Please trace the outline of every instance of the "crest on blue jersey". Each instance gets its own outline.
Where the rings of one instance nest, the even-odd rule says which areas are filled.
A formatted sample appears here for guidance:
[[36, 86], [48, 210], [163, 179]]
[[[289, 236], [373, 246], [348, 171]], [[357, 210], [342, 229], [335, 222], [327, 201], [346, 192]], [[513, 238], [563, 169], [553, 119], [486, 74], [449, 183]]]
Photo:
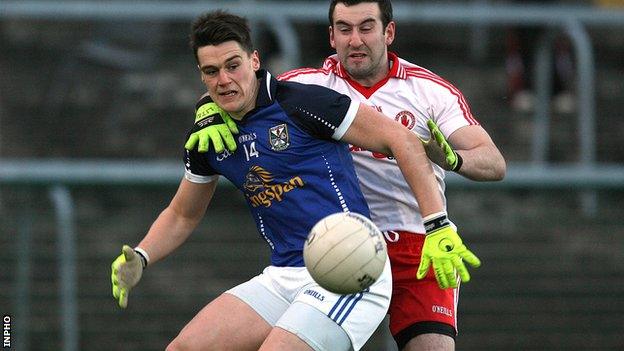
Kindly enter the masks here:
[[280, 124], [269, 129], [269, 140], [272, 150], [277, 151], [282, 151], [289, 147], [290, 143], [289, 138], [288, 129], [286, 124]]

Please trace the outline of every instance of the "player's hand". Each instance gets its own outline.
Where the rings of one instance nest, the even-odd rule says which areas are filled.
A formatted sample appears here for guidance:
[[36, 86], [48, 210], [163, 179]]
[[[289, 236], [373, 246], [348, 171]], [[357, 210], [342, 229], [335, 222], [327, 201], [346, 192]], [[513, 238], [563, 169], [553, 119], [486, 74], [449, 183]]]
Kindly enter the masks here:
[[128, 301], [128, 295], [131, 289], [138, 283], [141, 278], [144, 266], [144, 262], [139, 254], [128, 245], [124, 245], [122, 249], [122, 254], [117, 257], [113, 262], [111, 266], [111, 277], [113, 296], [117, 300], [121, 308], [126, 308]]
[[431, 265], [438, 283], [441, 289], [450, 288], [456, 288], [458, 285], [456, 272], [459, 273], [462, 282], [468, 282], [470, 279], [470, 275], [464, 263], [464, 261], [474, 267], [479, 267], [481, 263], [477, 256], [472, 253], [463, 243], [460, 237], [450, 225], [447, 218], [446, 213], [426, 221], [425, 226], [427, 233], [421, 255], [421, 261], [417, 273], [417, 280], [425, 277]]
[[430, 132], [430, 136], [429, 140], [425, 140], [421, 139], [426, 152], [429, 159], [447, 171], [458, 171], [462, 164], [461, 156], [459, 156], [446, 139], [439, 129], [436, 123], [431, 118], [426, 122]]
[[239, 132], [235, 122], [229, 115], [214, 103], [209, 96], [204, 96], [196, 105], [195, 123], [191, 133], [185, 145], [186, 150], [192, 150], [198, 143], [198, 152], [207, 152], [210, 146], [211, 139], [216, 153], [222, 153], [224, 150], [224, 143], [229, 151], [234, 152], [237, 147], [235, 140], [232, 133], [237, 134]]

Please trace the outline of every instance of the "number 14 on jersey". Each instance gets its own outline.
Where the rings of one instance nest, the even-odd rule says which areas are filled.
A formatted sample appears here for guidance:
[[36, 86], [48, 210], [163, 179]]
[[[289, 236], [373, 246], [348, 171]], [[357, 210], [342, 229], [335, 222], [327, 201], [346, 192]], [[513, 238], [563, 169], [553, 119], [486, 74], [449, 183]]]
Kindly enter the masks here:
[[249, 161], [250, 161], [251, 157], [259, 157], [259, 153], [256, 148], [255, 141], [254, 141], [250, 143], [249, 146], [247, 144], [243, 144], [243, 145], [245, 152], [246, 160]]

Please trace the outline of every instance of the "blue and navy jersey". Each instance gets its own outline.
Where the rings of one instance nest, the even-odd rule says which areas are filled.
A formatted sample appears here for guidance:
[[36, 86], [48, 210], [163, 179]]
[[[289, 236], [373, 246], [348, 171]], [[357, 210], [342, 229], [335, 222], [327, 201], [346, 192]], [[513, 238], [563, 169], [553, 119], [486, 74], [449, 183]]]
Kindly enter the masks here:
[[216, 154], [212, 148], [206, 153], [185, 150], [185, 177], [191, 182], [208, 182], [214, 180], [216, 174], [225, 176], [243, 193], [261, 236], [267, 241], [272, 251], [271, 264], [277, 266], [303, 266], [303, 244], [311, 228], [322, 218], [335, 212], [356, 212], [369, 217], [369, 209], [361, 192], [347, 144], [339, 141], [354, 119], [359, 104], [346, 96], [324, 87], [290, 82], [279, 82], [263, 69], [258, 74], [259, 90], [255, 108], [237, 122], [240, 133], [235, 136], [238, 146], [236, 151]]

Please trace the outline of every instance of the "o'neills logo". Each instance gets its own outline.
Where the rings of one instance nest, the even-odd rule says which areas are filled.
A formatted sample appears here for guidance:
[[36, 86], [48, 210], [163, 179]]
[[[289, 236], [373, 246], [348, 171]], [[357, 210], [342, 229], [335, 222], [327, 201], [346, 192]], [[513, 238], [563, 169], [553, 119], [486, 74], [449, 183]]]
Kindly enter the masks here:
[[453, 311], [450, 309], [442, 306], [434, 305], [432, 307], [432, 312], [441, 314], [445, 315], [449, 317], [453, 317]]
[[270, 207], [274, 201], [281, 202], [289, 191], [305, 186], [303, 180], [298, 176], [292, 178], [288, 181], [283, 183], [273, 184], [274, 179], [271, 173], [259, 166], [251, 166], [246, 176], [245, 182], [243, 186], [246, 191], [246, 196], [253, 207], [257, 207], [261, 205], [266, 207]]
[[411, 130], [414, 127], [416, 120], [414, 116], [411, 112], [405, 110], [400, 112], [395, 116], [395, 120], [399, 122], [405, 126], [407, 128]]

